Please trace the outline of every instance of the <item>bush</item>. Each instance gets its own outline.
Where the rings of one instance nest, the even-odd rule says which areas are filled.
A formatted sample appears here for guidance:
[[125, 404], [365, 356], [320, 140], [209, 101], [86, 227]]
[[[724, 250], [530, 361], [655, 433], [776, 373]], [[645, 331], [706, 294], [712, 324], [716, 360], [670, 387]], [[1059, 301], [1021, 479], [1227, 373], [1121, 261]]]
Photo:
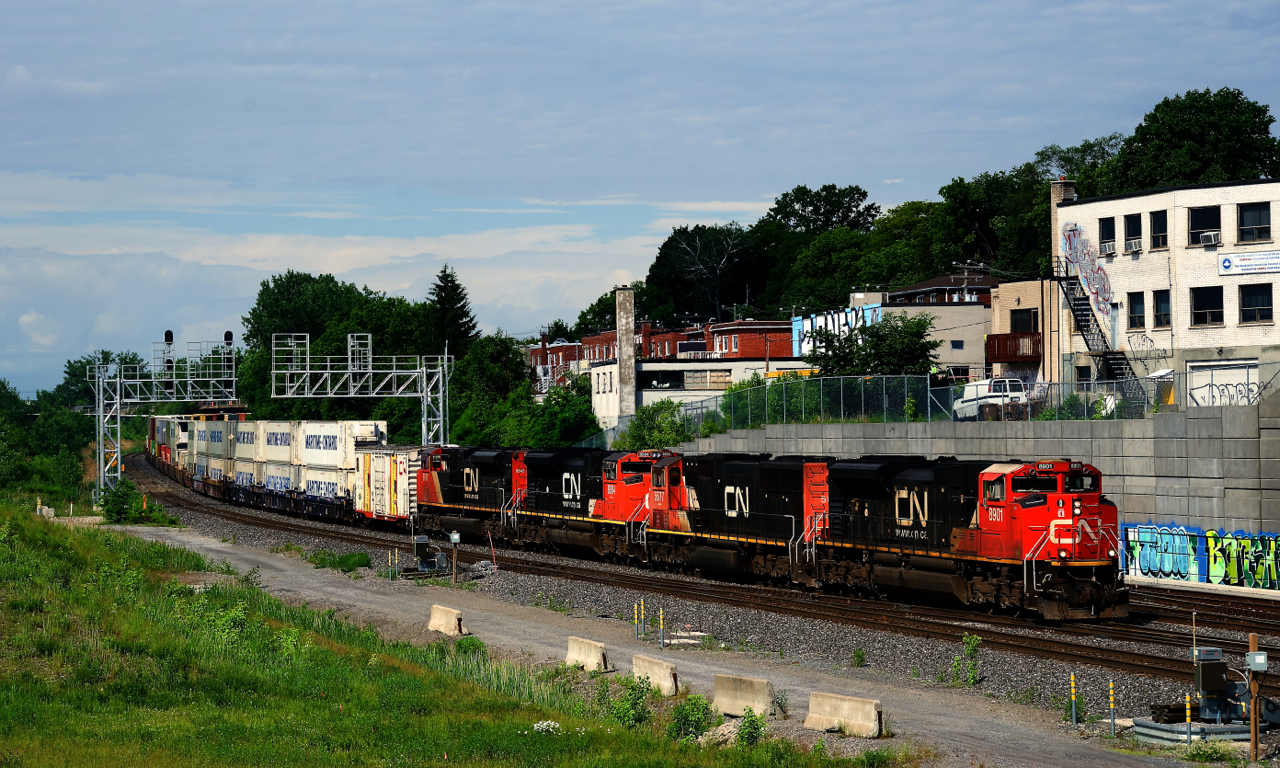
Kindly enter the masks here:
[[481, 657], [487, 657], [487, 648], [483, 641], [478, 638], [470, 636], [465, 636], [458, 639], [454, 644], [454, 652], [460, 655], [475, 655]]
[[621, 696], [608, 702], [607, 709], [609, 716], [627, 728], [636, 728], [649, 720], [652, 714], [647, 701], [652, 687], [647, 677], [643, 676], [639, 678], [627, 677], [620, 679], [619, 683], [623, 689]]
[[746, 707], [736, 737], [736, 743], [740, 746], [750, 747], [759, 743], [764, 737], [767, 727], [764, 717], [755, 713], [750, 707]]
[[144, 501], [143, 495], [138, 492], [135, 485], [126, 478], [121, 478], [117, 486], [103, 494], [101, 505], [105, 522], [117, 524], [143, 525], [147, 524], [166, 525], [178, 525], [179, 521], [174, 517], [166, 513], [163, 507], [153, 500]]
[[671, 708], [671, 719], [666, 728], [666, 736], [673, 741], [694, 741], [708, 730], [714, 722], [714, 714], [710, 702], [697, 693]]
[[1235, 765], [1240, 759], [1240, 755], [1231, 742], [1219, 740], [1209, 740], [1205, 741], [1194, 741], [1190, 744], [1181, 745], [1178, 749], [1179, 755], [1188, 762], [1201, 763], [1229, 762]]
[[340, 555], [327, 550], [318, 550], [305, 559], [317, 568], [333, 568], [346, 573], [350, 573], [361, 567], [367, 568], [371, 566], [371, 558], [366, 552], [359, 552]]

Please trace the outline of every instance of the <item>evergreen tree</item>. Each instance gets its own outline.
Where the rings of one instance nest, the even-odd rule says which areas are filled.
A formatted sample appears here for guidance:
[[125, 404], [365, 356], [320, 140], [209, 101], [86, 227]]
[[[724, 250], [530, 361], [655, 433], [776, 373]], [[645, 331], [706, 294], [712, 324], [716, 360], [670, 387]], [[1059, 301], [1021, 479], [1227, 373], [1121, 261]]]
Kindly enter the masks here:
[[428, 354], [444, 354], [447, 342], [448, 353], [459, 361], [465, 357], [472, 343], [478, 336], [478, 326], [465, 287], [458, 281], [456, 273], [447, 264], [442, 267], [428, 295], [429, 302], [426, 310], [427, 324], [430, 334]]

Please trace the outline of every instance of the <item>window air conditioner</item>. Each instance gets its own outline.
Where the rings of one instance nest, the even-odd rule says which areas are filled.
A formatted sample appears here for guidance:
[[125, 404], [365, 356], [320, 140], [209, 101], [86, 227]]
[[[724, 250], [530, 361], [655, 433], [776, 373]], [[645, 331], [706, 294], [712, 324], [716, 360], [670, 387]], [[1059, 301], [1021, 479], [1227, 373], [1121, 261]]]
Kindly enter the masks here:
[[1099, 246], [1100, 253], [1106, 255], [1113, 255], [1116, 250], [1114, 241], [1110, 241], [1106, 242], [1102, 242]]
[[1142, 242], [1140, 238], [1136, 238], [1134, 239], [1129, 239], [1125, 241], [1125, 252], [1136, 252], [1141, 250]]
[[1212, 231], [1210, 232], [1204, 232], [1200, 234], [1200, 245], [1215, 246], [1221, 244], [1221, 238], [1220, 231]]

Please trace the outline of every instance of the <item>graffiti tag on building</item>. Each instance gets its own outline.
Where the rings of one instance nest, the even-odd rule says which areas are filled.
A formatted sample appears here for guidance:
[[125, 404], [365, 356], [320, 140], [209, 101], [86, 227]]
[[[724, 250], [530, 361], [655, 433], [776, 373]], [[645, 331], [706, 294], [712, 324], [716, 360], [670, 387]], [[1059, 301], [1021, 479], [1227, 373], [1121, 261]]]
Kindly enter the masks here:
[[1275, 536], [1264, 534], [1227, 534], [1210, 531], [1206, 534], [1209, 583], [1263, 589], [1280, 589], [1280, 583], [1277, 579], [1277, 542]]
[[1172, 525], [1125, 525], [1125, 571], [1127, 575], [1167, 580], [1280, 591], [1280, 538], [1276, 534], [1215, 531], [1201, 532], [1194, 528]]
[[1216, 383], [1212, 382], [1193, 387], [1189, 391], [1193, 404], [1203, 406], [1234, 405], [1249, 405], [1256, 404], [1261, 394], [1261, 388], [1259, 382]]
[[1110, 317], [1111, 311], [1112, 292], [1108, 276], [1105, 271], [1098, 263], [1096, 250], [1079, 226], [1073, 222], [1065, 222], [1062, 231], [1062, 251], [1068, 263], [1076, 268], [1093, 300], [1096, 311], [1104, 317]]

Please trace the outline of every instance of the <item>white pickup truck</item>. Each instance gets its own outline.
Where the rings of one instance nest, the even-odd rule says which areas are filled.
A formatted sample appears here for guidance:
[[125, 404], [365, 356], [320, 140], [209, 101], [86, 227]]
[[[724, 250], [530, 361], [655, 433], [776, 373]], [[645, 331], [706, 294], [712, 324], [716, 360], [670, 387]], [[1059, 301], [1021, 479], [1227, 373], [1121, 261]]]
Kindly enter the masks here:
[[1008, 403], [1027, 403], [1027, 395], [1022, 380], [1013, 378], [995, 378], [964, 384], [962, 395], [953, 402], [953, 419], [957, 421], [976, 420], [983, 404], [1001, 405]]

